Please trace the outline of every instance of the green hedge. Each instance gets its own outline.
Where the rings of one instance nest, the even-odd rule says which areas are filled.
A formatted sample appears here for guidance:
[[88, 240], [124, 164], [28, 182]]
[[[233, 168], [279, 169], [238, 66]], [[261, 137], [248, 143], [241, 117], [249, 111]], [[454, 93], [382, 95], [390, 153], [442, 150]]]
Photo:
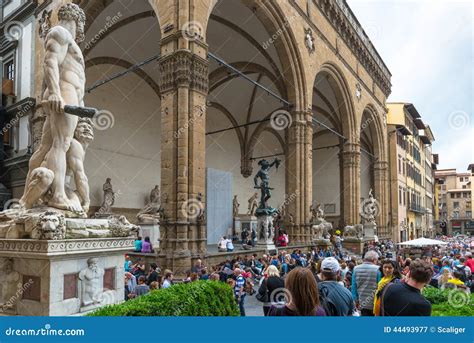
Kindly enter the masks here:
[[106, 306], [88, 315], [90, 316], [239, 316], [239, 311], [233, 293], [232, 288], [227, 284], [217, 281], [197, 281], [197, 282], [178, 284], [166, 289], [155, 290], [150, 293], [117, 305]]
[[423, 290], [423, 294], [432, 305], [432, 316], [474, 316], [474, 294], [468, 294], [460, 290], [444, 289], [440, 289], [433, 287], [427, 287]]

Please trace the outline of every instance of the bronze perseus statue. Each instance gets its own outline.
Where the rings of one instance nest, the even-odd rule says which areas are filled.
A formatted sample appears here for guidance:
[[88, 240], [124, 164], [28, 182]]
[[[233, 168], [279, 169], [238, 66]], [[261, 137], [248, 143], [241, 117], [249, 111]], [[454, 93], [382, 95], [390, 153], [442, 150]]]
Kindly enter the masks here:
[[[271, 163], [264, 159], [259, 161], [258, 164], [260, 167], [260, 169], [257, 173], [254, 178], [254, 188], [261, 190], [261, 197], [260, 204], [259, 208], [262, 209], [269, 208], [267, 204], [268, 201], [271, 197], [271, 192], [272, 188], [269, 187], [269, 174], [271, 167], [275, 166], [277, 170], [282, 160], [276, 159]], [[258, 183], [258, 179], [260, 179], [260, 184]]]

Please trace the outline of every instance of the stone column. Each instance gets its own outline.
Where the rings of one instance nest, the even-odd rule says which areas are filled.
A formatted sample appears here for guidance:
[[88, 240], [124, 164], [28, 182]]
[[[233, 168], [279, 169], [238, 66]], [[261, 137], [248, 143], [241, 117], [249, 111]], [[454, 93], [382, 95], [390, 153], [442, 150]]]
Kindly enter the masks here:
[[354, 143], [348, 142], [344, 144], [342, 153], [343, 167], [343, 177], [344, 183], [341, 187], [344, 199], [343, 201], [344, 225], [352, 225], [360, 223], [360, 216], [359, 212], [360, 202], [360, 147], [359, 143]]
[[[293, 121], [288, 130], [288, 141], [286, 153], [286, 183], [287, 209], [286, 213], [292, 215], [294, 224], [289, 226], [290, 244], [309, 244], [311, 239], [310, 229], [310, 213], [309, 209], [312, 202], [312, 137], [313, 133], [312, 124], [312, 115], [311, 111], [300, 111], [296, 110], [291, 113]], [[288, 217], [285, 220], [288, 227]]]
[[379, 208], [379, 212], [376, 219], [377, 227], [377, 235], [381, 238], [391, 238], [393, 233], [389, 232], [388, 219], [389, 188], [388, 166], [388, 162], [384, 161], [377, 161], [373, 163], [374, 173], [374, 196], [378, 202]]
[[163, 196], [164, 219], [161, 224], [162, 239], [159, 256], [162, 266], [173, 270], [175, 274], [182, 275], [191, 267], [193, 258], [203, 257], [206, 252], [205, 191], [205, 146], [206, 98], [208, 91], [208, 76], [207, 45], [198, 37], [192, 40], [181, 30], [162, 39], [161, 44], [162, 55], [159, 61], [162, 127], [161, 176], [161, 187]]

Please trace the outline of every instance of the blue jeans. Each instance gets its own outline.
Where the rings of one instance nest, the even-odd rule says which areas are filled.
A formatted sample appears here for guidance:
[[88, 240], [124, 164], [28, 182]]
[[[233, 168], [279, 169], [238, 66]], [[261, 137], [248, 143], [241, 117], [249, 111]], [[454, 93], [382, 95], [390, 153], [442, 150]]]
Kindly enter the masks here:
[[238, 297], [236, 297], [236, 300], [239, 306], [240, 314], [241, 316], [245, 316], [245, 313], [244, 302], [246, 294], [242, 294], [239, 302]]

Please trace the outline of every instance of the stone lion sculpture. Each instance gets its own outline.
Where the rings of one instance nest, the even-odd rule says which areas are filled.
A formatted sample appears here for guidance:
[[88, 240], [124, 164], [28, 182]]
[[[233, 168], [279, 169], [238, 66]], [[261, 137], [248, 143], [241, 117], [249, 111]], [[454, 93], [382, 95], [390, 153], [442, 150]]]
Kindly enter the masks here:
[[343, 235], [344, 238], [353, 238], [362, 239], [363, 237], [363, 225], [361, 224], [357, 224], [353, 226], [347, 226], [344, 228]]
[[330, 233], [332, 230], [332, 224], [328, 222], [324, 221], [319, 224], [315, 225], [312, 226], [313, 236], [314, 234], [314, 239], [318, 240], [325, 239], [329, 239], [330, 235]]
[[48, 210], [40, 215], [39, 219], [37, 223], [33, 229], [31, 233], [31, 238], [39, 240], [60, 240], [66, 238], [66, 228], [64, 216], [63, 214], [55, 211]]

